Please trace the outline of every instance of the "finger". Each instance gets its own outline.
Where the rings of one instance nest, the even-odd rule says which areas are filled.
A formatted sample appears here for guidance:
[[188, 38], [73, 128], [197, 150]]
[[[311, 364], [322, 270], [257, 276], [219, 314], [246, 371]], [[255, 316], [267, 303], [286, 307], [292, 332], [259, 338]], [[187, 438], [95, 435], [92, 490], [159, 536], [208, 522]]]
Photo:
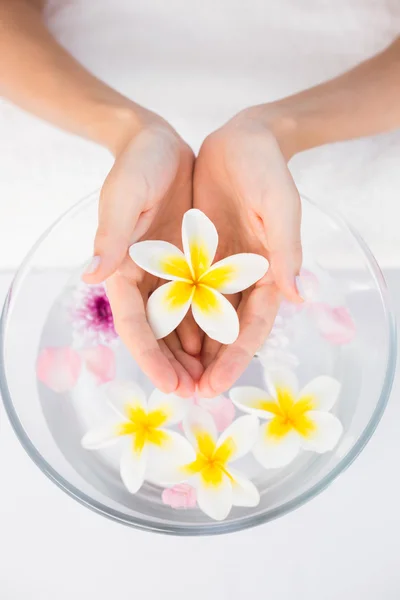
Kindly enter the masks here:
[[191, 311], [189, 311], [184, 320], [180, 324], [177, 329], [177, 334], [180, 341], [181, 347], [187, 354], [194, 356], [200, 355], [202, 344], [202, 333], [194, 319]]
[[94, 259], [85, 272], [84, 279], [87, 283], [96, 283], [107, 279], [120, 265], [126, 256], [132, 239], [132, 235], [135, 226], [143, 209], [145, 198], [143, 190], [133, 193], [135, 182], [135, 174], [128, 176], [124, 169], [125, 165], [121, 163], [115, 163], [106, 180], [101, 191], [99, 206], [99, 221], [94, 243]]
[[218, 354], [222, 347], [221, 343], [206, 336], [205, 336], [201, 352], [201, 361], [205, 369], [213, 362]]
[[210, 397], [220, 394], [233, 385], [238, 378], [245, 370], [256, 352], [264, 342], [272, 327], [279, 305], [280, 294], [275, 284], [263, 285], [255, 287], [248, 297], [243, 299], [243, 304], [240, 308], [240, 317], [241, 329], [238, 339], [233, 344], [222, 349], [214, 361], [206, 370], [199, 383], [199, 392], [205, 396]]
[[107, 283], [107, 290], [113, 313], [116, 330], [131, 354], [145, 374], [150, 378], [155, 386], [165, 393], [172, 393], [177, 389], [179, 382], [177, 373], [172, 364], [161, 350], [153, 334], [147, 321], [142, 296], [135, 281], [131, 281], [116, 273]]
[[300, 271], [302, 256], [301, 244], [286, 250], [277, 250], [270, 252], [269, 258], [270, 262], [269, 277], [273, 279], [282, 294], [290, 302], [299, 303], [304, 301], [297, 287], [296, 278]]
[[280, 152], [274, 154], [275, 159], [273, 164], [274, 176], [273, 181], [270, 176], [264, 181], [262, 199], [259, 204], [260, 215], [270, 263], [270, 279], [272, 274], [278, 287], [287, 300], [294, 302], [302, 302], [296, 286], [295, 278], [299, 273], [302, 259], [301, 236], [301, 204], [299, 194], [284, 158]]
[[102, 188], [99, 207], [99, 223], [94, 244], [94, 260], [89, 266], [84, 279], [87, 283], [97, 283], [106, 279], [117, 269], [123, 260], [131, 243], [146, 232], [157, 209], [157, 202], [164, 197], [176, 175], [178, 164], [179, 151], [175, 137], [169, 132], [149, 128], [142, 130], [124, 149], [117, 159]]
[[193, 379], [186, 369], [179, 360], [175, 357], [173, 353], [167, 345], [163, 339], [159, 343], [161, 351], [162, 351], [174, 369], [177, 374], [178, 378], [178, 385], [174, 393], [182, 397], [187, 398], [192, 397], [195, 392], [195, 383]]
[[163, 340], [168, 348], [172, 353], [176, 360], [180, 363], [190, 376], [196, 384], [204, 371], [204, 369], [198, 357], [195, 357], [188, 354], [182, 348], [180, 340], [176, 332], [173, 332]]

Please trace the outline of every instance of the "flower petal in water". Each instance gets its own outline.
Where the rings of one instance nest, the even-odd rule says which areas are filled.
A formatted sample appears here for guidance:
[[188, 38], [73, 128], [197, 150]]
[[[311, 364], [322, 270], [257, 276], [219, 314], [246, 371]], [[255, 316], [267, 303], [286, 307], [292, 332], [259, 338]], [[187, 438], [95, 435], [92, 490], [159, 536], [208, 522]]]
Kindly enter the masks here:
[[114, 352], [109, 346], [99, 345], [98, 346], [85, 348], [80, 352], [82, 357], [84, 360], [87, 370], [95, 377], [97, 384], [103, 384], [113, 380], [116, 374], [116, 361]]
[[49, 388], [56, 392], [61, 393], [67, 392], [73, 388], [77, 382], [81, 371], [82, 362], [79, 353], [70, 347], [47, 347], [42, 350], [38, 357], [36, 365], [37, 378]]
[[213, 418], [218, 431], [221, 432], [225, 430], [233, 421], [235, 416], [235, 407], [230, 399], [225, 396], [219, 396], [217, 397], [208, 399], [202, 398], [198, 400], [197, 404], [209, 413]]
[[319, 331], [322, 337], [334, 345], [340, 345], [350, 343], [354, 338], [356, 334], [356, 325], [348, 309], [344, 306], [334, 307], [324, 303], [316, 303], [312, 305], [312, 313], [317, 325]]
[[169, 488], [164, 489], [162, 493], [162, 499], [163, 503], [172, 507], [176, 509], [181, 509], [192, 508], [196, 506], [196, 492], [195, 488], [186, 483], [181, 483]]

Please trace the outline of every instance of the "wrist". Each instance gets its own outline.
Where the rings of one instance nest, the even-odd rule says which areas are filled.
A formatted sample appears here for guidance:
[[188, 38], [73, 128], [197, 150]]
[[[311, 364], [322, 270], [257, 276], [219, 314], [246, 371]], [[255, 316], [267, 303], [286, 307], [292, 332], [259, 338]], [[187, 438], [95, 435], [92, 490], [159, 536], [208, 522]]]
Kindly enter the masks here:
[[253, 107], [249, 109], [263, 125], [276, 139], [283, 155], [288, 162], [294, 155], [318, 145], [325, 143], [321, 138], [323, 134], [323, 127], [322, 134], [320, 125], [310, 109], [295, 97], [290, 97], [270, 103]]
[[156, 115], [127, 99], [122, 101], [115, 103], [99, 103], [93, 112], [94, 118], [90, 126], [88, 133], [89, 137], [94, 141], [105, 147], [115, 156], [119, 154], [130, 140], [138, 134], [140, 130], [155, 120]]
[[307, 149], [306, 136], [303, 130], [303, 125], [295, 107], [288, 106], [282, 101], [279, 101], [254, 107], [250, 109], [257, 117], [265, 128], [272, 134], [278, 143], [281, 151], [287, 162], [296, 154]]

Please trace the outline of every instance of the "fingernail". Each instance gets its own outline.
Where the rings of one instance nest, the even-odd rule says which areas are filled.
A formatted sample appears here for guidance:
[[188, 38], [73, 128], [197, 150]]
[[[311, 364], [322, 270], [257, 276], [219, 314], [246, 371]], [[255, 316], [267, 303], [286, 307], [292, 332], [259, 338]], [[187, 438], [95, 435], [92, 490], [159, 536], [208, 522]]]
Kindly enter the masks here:
[[100, 256], [94, 256], [88, 265], [85, 270], [85, 274], [93, 274], [98, 268], [100, 264], [101, 259]]

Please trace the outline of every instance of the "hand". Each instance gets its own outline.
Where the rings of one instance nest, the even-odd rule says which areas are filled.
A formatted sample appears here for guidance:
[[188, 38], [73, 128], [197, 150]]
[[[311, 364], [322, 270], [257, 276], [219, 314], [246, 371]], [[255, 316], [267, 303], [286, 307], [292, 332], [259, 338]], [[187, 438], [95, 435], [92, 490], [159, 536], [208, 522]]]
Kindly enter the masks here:
[[194, 160], [192, 151], [166, 122], [150, 113], [140, 131], [127, 132], [125, 138], [118, 146], [115, 163], [102, 188], [99, 209], [99, 223], [94, 245], [94, 260], [83, 278], [88, 283], [98, 283], [107, 279], [107, 289], [114, 317], [116, 330], [141, 368], [157, 387], [166, 393], [175, 392], [187, 397], [194, 393], [195, 385], [203, 370], [200, 361], [192, 356], [199, 353], [201, 347], [200, 334], [191, 317], [187, 317], [177, 330], [165, 339], [157, 342], [146, 320], [145, 307], [148, 297], [159, 284], [157, 278], [145, 273], [134, 264], [127, 253], [130, 245], [141, 239], [162, 239], [179, 246], [181, 238], [181, 224], [183, 215], [192, 205], [192, 177]]
[[[294, 282], [300, 268], [302, 256], [300, 237], [301, 206], [297, 190], [287, 167], [287, 158], [283, 155], [278, 138], [264, 108], [255, 107], [244, 111], [207, 138], [203, 144], [196, 162], [194, 177], [194, 206], [204, 212], [216, 224], [220, 242], [216, 260], [240, 252], [252, 252], [262, 254], [268, 258], [270, 265], [267, 275], [251, 289], [230, 298], [238, 311], [241, 327], [239, 336], [236, 342], [226, 348], [206, 337], [202, 343], [201, 360], [205, 370], [199, 382], [199, 392], [204, 396], [212, 397], [224, 391], [232, 385], [242, 373], [269, 333], [276, 315], [282, 293], [291, 302], [302, 302]], [[282, 138], [282, 144], [289, 155], [289, 149]]]

